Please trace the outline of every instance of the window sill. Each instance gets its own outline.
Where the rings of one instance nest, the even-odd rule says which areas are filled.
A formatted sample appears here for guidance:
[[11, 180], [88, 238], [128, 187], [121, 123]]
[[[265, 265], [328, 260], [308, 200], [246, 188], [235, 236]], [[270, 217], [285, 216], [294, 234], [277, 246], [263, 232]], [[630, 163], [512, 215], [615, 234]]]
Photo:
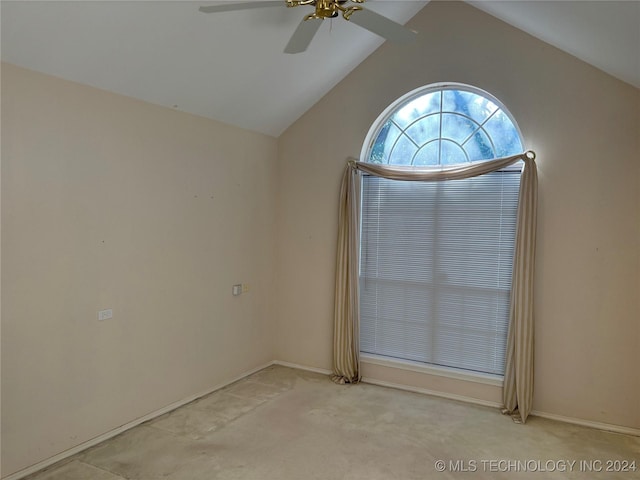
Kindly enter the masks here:
[[369, 364], [432, 375], [472, 382], [488, 385], [502, 387], [503, 385], [503, 376], [467, 371], [459, 369], [429, 365], [406, 360], [392, 359], [388, 357], [361, 353], [361, 361]]

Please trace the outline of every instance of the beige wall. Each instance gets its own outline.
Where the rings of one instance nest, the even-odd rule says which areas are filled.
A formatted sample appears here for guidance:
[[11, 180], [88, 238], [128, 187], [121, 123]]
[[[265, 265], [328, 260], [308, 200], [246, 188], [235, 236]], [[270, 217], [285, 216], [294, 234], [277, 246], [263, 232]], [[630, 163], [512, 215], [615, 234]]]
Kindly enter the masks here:
[[[2, 451], [3, 475], [7, 475], [153, 411], [224, 382], [273, 359], [273, 275], [275, 248], [276, 139], [3, 64], [2, 71]], [[250, 284], [250, 293], [232, 298], [231, 285], [242, 282]], [[114, 319], [97, 322], [97, 310], [113, 308]]]
[[[409, 24], [421, 33], [419, 41], [408, 47], [384, 44], [279, 138], [278, 277], [277, 317], [280, 324], [276, 355], [282, 360], [322, 368], [331, 368], [334, 262], [336, 238], [338, 186], [348, 156], [358, 156], [370, 125], [388, 104], [414, 88], [435, 82], [450, 81], [472, 84], [493, 93], [509, 108], [519, 123], [527, 146], [538, 153], [540, 187], [536, 293], [535, 410], [640, 429], [640, 258], [640, 161], [639, 157], [640, 91], [463, 3], [430, 3]], [[371, 378], [490, 400], [500, 399], [498, 388], [408, 373], [366, 364], [363, 373]]]

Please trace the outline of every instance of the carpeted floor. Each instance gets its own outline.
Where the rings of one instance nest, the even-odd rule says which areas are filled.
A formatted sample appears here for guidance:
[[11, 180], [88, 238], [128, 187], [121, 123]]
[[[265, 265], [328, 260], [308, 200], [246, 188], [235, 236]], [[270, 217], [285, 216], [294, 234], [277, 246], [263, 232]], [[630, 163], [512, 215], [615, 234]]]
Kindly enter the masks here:
[[156, 480], [229, 480], [233, 479], [256, 480], [389, 480], [534, 478], [539, 479], [640, 479], [640, 438], [604, 432], [533, 417], [522, 427], [493, 409], [365, 384], [341, 386], [333, 384], [326, 376], [278, 366], [272, 366], [234, 384], [104, 442], [40, 473], [30, 476], [28, 480]]

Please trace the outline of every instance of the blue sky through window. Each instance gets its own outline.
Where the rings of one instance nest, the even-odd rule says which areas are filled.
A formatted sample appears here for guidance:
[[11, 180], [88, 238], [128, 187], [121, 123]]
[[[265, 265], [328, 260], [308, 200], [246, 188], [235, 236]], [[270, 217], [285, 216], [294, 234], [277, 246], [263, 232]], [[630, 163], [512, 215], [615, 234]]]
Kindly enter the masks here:
[[368, 161], [374, 163], [414, 166], [442, 166], [487, 160], [513, 155], [523, 152], [523, 147], [518, 130], [508, 113], [498, 106], [495, 102], [478, 92], [456, 88], [430, 89], [425, 93], [409, 100], [393, 111], [382, 124], [371, 149]]

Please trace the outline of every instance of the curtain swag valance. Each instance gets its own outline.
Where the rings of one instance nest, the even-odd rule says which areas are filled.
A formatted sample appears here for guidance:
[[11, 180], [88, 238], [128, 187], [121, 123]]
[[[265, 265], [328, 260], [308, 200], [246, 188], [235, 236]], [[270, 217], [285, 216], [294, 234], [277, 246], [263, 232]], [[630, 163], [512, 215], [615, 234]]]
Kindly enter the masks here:
[[533, 325], [533, 281], [536, 237], [537, 197], [537, 175], [534, 151], [494, 160], [436, 170], [427, 168], [373, 164], [349, 159], [342, 181], [340, 193], [338, 240], [337, 250], [334, 321], [334, 354], [333, 379], [336, 383], [355, 383], [361, 381], [359, 335], [359, 263], [360, 173], [394, 180], [413, 181], [438, 181], [470, 178], [502, 169], [521, 161], [523, 162], [518, 205], [512, 285], [503, 392], [504, 413], [510, 413], [516, 421], [524, 423], [531, 410], [533, 394]]

